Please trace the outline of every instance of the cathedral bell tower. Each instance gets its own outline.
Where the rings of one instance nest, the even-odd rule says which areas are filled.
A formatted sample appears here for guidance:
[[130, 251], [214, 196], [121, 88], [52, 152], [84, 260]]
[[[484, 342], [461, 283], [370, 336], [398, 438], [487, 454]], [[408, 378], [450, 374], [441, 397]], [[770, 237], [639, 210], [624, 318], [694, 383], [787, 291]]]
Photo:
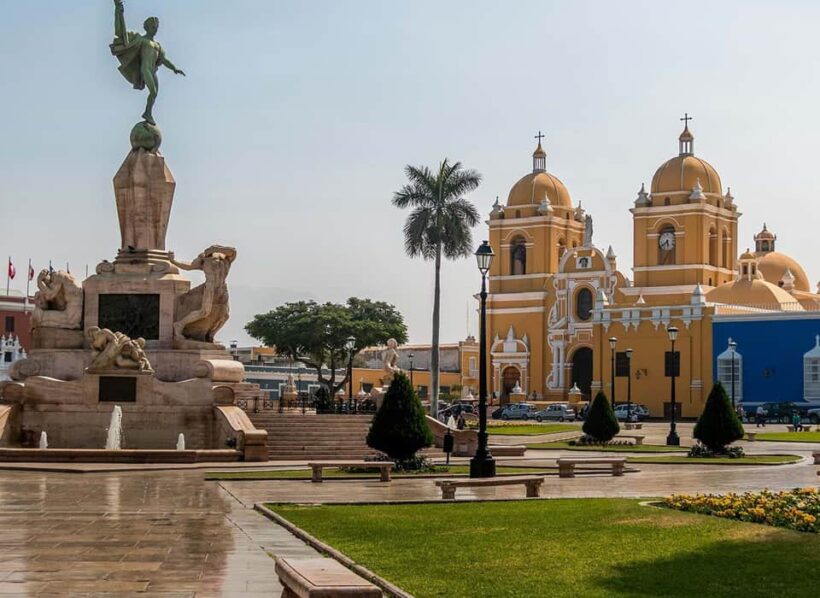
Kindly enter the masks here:
[[739, 215], [730, 191], [723, 192], [719, 175], [711, 165], [694, 154], [694, 137], [687, 124], [692, 118], [687, 115], [681, 119], [686, 124], [679, 138], [679, 154], [661, 165], [652, 178], [649, 194], [642, 185], [631, 211], [633, 215], [634, 283], [637, 287], [692, 286], [697, 284], [714, 287], [733, 279], [737, 252], [737, 223]]

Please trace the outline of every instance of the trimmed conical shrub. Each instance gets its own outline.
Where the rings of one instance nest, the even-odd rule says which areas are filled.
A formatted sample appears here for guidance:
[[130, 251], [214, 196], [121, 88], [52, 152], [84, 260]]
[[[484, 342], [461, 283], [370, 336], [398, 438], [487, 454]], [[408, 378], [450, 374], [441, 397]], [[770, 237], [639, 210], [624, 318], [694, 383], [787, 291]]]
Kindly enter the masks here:
[[728, 445], [744, 437], [744, 430], [722, 384], [718, 381], [714, 386], [708, 397], [705, 407], [695, 427], [693, 436], [712, 451], [716, 453], [723, 453]]
[[385, 453], [392, 459], [400, 462], [412, 459], [419, 450], [433, 444], [434, 438], [426, 421], [425, 413], [421, 403], [407, 376], [398, 372], [394, 377], [380, 407], [373, 420], [367, 438], [368, 446]]
[[595, 397], [590, 407], [586, 420], [583, 425], [583, 430], [585, 434], [592, 437], [601, 442], [606, 442], [610, 440], [620, 431], [620, 427], [618, 423], [611, 405], [603, 391], [599, 391]]

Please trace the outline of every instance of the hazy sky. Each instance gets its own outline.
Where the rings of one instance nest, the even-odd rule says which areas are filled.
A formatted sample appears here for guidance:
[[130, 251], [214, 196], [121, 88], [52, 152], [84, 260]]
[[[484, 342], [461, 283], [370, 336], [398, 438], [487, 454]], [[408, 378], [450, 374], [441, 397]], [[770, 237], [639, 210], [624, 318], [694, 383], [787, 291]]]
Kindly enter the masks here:
[[[741, 213], [739, 247], [746, 248], [764, 221], [779, 235], [778, 248], [801, 261], [813, 281], [820, 275], [814, 259], [819, 208], [820, 65], [820, 2], [580, 2], [448, 0], [385, 1], [181, 0], [125, 0], [127, 27], [138, 31], [147, 15], [160, 16], [159, 41], [187, 79], [163, 70], [155, 115], [164, 132], [163, 152], [178, 183], [167, 244], [183, 260], [215, 242], [237, 246], [239, 257], [230, 275], [233, 315], [220, 338], [250, 342], [241, 329], [253, 314], [297, 298], [341, 301], [352, 295], [390, 301], [405, 315], [413, 342], [429, 341], [433, 264], [405, 257], [401, 229], [406, 215], [389, 203], [407, 163], [434, 165], [445, 156], [481, 171], [485, 181], [471, 198], [484, 215], [530, 167], [535, 133], [546, 131], [547, 167], [595, 217], [595, 244], [616, 249], [620, 268], [631, 278], [632, 233], [629, 209], [639, 188], [663, 161], [676, 154], [682, 113], [694, 114], [695, 153], [715, 166], [732, 190]], [[75, 275], [115, 255], [120, 242], [111, 179], [129, 150], [128, 133], [144, 108], [145, 93], [132, 90], [118, 72], [108, 48], [114, 28], [111, 0], [4, 0], [0, 40], [0, 69], [3, 79], [0, 161], [0, 256], [11, 254], [21, 272], [13, 286], [23, 289], [25, 263], [30, 256], [37, 267], [69, 261]], [[442, 339], [454, 341], [466, 335], [468, 306], [480, 283], [473, 258], [443, 267]], [[486, 236], [484, 224], [475, 230], [476, 243]]]

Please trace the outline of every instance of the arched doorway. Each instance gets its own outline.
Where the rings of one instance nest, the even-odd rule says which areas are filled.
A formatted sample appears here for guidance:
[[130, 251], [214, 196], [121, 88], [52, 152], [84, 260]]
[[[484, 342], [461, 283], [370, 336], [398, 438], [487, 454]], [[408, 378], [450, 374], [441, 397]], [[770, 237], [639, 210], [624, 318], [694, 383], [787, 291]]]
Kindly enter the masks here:
[[581, 347], [574, 352], [572, 358], [572, 374], [571, 383], [577, 385], [581, 391], [585, 400], [591, 399], [591, 386], [593, 374], [593, 352], [591, 348], [585, 347]]
[[509, 403], [509, 396], [513, 389], [514, 389], [520, 378], [520, 373], [517, 367], [511, 366], [507, 366], [502, 373], [501, 398], [501, 404], [504, 405]]

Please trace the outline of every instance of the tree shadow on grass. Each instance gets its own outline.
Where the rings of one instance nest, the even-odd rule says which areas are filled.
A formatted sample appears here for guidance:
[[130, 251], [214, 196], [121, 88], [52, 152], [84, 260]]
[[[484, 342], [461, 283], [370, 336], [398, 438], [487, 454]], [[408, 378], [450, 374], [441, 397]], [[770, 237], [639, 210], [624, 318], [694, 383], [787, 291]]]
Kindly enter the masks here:
[[751, 537], [745, 540], [726, 540], [713, 543], [694, 552], [686, 552], [668, 555], [658, 554], [656, 558], [632, 563], [622, 566], [615, 565], [615, 571], [610, 574], [602, 574], [594, 581], [605, 595], [656, 596], [690, 598], [694, 596], [715, 597], [729, 597], [818, 596], [816, 571], [820, 540], [817, 534], [774, 530], [770, 533]]

